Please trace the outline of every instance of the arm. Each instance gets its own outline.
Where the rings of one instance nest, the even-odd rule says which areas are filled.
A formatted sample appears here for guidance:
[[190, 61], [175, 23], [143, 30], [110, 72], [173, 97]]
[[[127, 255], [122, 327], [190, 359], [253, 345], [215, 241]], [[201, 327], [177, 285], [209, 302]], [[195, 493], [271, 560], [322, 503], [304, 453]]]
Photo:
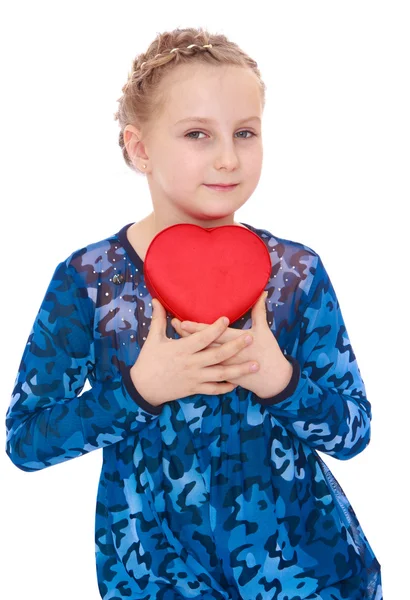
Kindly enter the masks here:
[[298, 337], [299, 343], [296, 349], [296, 356], [284, 355], [292, 363], [293, 373], [287, 387], [274, 397], [257, 400], [292, 433], [314, 448], [342, 460], [351, 458], [363, 451], [370, 441], [371, 406], [366, 397], [365, 387], [360, 372], [347, 332], [336, 294], [321, 259], [317, 255], [317, 264], [313, 280], [304, 310], [299, 323]]
[[[161, 413], [163, 408], [150, 405], [138, 393], [131, 380], [129, 367], [123, 367], [122, 373], [102, 381], [96, 380], [95, 369], [93, 330], [94, 306], [80, 277], [67, 259], [57, 266], [37, 315], [22, 356], [6, 418], [7, 441], [6, 452], [13, 463], [23, 471], [35, 471], [87, 453], [91, 451], [117, 442], [131, 434], [137, 433]], [[80, 394], [88, 377], [92, 388]]]

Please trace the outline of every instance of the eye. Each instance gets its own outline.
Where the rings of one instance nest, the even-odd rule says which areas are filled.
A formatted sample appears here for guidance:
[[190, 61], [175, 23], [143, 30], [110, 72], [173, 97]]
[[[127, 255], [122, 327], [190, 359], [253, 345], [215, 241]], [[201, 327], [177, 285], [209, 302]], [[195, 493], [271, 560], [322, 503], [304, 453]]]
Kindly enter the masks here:
[[[198, 131], [193, 131], [186, 134], [186, 137], [189, 139], [201, 139], [197, 137], [188, 137], [190, 136], [193, 134], [199, 133], [199, 134], [203, 133], [205, 136], [204, 132]], [[256, 134], [249, 130], [243, 130], [237, 133], [249, 133], [253, 134], [250, 136], [255, 138]], [[241, 139], [250, 139], [242, 136], [241, 136], [240, 140]]]
[[192, 134], [199, 133], [199, 134], [204, 132], [196, 131], [194, 131], [189, 133], [185, 136], [187, 137], [190, 139], [198, 139], [200, 139], [196, 137], [194, 138], [193, 137], [191, 138], [188, 137], [191, 136]]
[[[251, 137], [255, 137], [256, 135], [256, 134], [249, 130], [243, 130], [237, 133], [250, 133], [252, 134]], [[250, 139], [248, 138], [242, 137], [244, 138], [242, 139]]]

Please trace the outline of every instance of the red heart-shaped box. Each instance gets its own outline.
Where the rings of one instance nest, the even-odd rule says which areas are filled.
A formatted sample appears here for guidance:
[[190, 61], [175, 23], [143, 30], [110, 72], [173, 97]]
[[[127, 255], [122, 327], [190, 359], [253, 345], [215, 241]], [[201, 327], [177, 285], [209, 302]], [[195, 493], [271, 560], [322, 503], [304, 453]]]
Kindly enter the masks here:
[[205, 228], [192, 224], [176, 224], [164, 229], [153, 238], [147, 250], [144, 263], [144, 274], [147, 287], [152, 297], [158, 299], [166, 310], [182, 321], [186, 320], [209, 324], [214, 322], [223, 315], [228, 317], [231, 323], [235, 321], [249, 310], [259, 298], [270, 278], [272, 265], [269, 252], [265, 244], [257, 234], [244, 227], [236, 225], [227, 225], [210, 228]]

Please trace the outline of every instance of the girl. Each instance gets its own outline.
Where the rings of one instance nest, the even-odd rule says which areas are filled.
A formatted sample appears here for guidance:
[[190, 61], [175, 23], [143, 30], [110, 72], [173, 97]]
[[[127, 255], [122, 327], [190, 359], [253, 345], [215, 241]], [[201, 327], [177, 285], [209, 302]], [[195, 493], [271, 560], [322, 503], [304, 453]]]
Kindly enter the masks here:
[[[7, 456], [23, 471], [36, 471], [103, 447], [103, 461], [96, 507], [96, 559], [99, 589], [102, 599], [331, 600], [382, 599], [380, 566], [345, 495], [317, 451], [346, 461], [364, 450], [370, 441], [371, 409], [334, 289], [319, 254], [304, 244], [276, 237], [269, 231], [234, 221], [235, 212], [249, 199], [258, 184], [262, 165], [261, 124], [266, 92], [256, 62], [223, 35], [212, 35], [202, 29], [188, 28], [159, 34], [146, 51], [137, 57], [119, 103], [120, 144], [126, 164], [147, 176], [154, 211], [140, 222], [127, 224], [110, 237], [78, 249], [56, 267], [24, 349], [7, 416]], [[186, 323], [186, 329], [150, 296], [144, 282], [144, 257], [149, 244], [158, 232], [176, 223], [190, 223], [206, 227], [233, 225], [248, 228], [259, 236], [270, 252], [272, 269], [266, 292], [248, 313], [228, 328], [222, 317], [212, 324]], [[88, 378], [92, 388], [81, 393]]]

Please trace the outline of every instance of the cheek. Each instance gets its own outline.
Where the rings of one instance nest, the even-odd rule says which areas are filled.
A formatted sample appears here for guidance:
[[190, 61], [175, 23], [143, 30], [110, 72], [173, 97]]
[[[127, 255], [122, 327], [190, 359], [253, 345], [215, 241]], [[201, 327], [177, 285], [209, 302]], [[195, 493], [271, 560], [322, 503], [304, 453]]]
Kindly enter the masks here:
[[247, 157], [247, 164], [248, 164], [251, 171], [257, 171], [261, 166], [263, 158], [263, 149], [261, 145], [256, 145], [256, 146], [253, 150]]
[[191, 152], [184, 154], [182, 159], [183, 169], [187, 178], [188, 178], [192, 181], [196, 181], [200, 180], [201, 184], [204, 179], [204, 172], [207, 167], [207, 162], [204, 154], [203, 156], [197, 152], [195, 153]]
[[191, 192], [192, 184], [202, 183], [204, 179], [204, 171], [203, 162], [196, 156], [191, 153], [185, 152], [171, 154], [167, 157], [165, 174], [167, 180], [172, 187], [176, 189], [186, 189]]

